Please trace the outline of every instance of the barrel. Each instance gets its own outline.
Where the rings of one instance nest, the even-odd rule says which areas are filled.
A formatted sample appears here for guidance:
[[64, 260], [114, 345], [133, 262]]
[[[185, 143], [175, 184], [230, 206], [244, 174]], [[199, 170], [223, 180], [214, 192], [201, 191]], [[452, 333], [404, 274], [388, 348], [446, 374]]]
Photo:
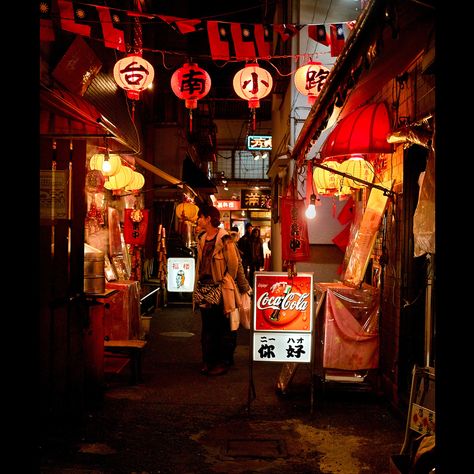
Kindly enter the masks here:
[[103, 252], [92, 253], [86, 252], [84, 254], [84, 292], [90, 294], [99, 294], [105, 292], [104, 257]]

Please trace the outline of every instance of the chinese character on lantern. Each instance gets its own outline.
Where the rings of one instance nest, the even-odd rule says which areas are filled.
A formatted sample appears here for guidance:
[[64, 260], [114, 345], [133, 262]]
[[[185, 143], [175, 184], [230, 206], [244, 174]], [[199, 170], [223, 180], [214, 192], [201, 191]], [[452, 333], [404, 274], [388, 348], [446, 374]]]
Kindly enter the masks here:
[[330, 71], [320, 63], [316, 62], [311, 62], [299, 68], [296, 72], [294, 78], [294, 82], [297, 89], [301, 94], [308, 96], [308, 103], [312, 105], [320, 93]]
[[147, 88], [152, 83], [154, 76], [154, 70], [151, 64], [138, 55], [134, 54], [121, 59], [115, 65], [113, 71], [115, 81], [120, 87], [127, 91], [127, 98], [134, 100], [139, 100], [140, 96], [140, 92]]
[[195, 63], [187, 63], [173, 73], [171, 80], [171, 87], [176, 96], [185, 100], [185, 107], [189, 109], [190, 125], [190, 131], [192, 131], [192, 109], [197, 108], [197, 101], [207, 95], [211, 87], [211, 79], [209, 75], [205, 70], [201, 68]]
[[248, 101], [249, 108], [252, 108], [253, 128], [255, 131], [255, 109], [260, 106], [260, 99], [264, 98], [271, 92], [273, 85], [272, 77], [268, 71], [259, 67], [257, 63], [247, 63], [245, 67], [236, 73], [233, 79], [233, 86], [235, 91], [238, 96]]

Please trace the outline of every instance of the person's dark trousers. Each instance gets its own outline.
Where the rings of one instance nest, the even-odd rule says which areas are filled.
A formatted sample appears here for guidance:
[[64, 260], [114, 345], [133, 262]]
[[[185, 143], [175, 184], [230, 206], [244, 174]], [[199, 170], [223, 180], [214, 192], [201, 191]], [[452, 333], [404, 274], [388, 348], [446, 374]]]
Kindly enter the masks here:
[[229, 318], [224, 315], [223, 305], [213, 306], [207, 308], [201, 308], [202, 329], [201, 334], [201, 342], [203, 363], [208, 365], [209, 368], [219, 365], [228, 365], [233, 361], [233, 357], [236, 341], [236, 331], [231, 331]]

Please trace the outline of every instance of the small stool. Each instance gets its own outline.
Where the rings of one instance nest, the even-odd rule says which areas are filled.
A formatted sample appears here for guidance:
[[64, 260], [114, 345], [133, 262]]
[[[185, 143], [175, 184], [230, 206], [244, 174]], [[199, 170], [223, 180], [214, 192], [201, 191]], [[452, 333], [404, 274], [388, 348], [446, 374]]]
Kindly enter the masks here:
[[124, 354], [130, 358], [132, 377], [131, 384], [136, 384], [140, 382], [142, 378], [141, 374], [142, 362], [142, 352], [147, 343], [145, 340], [137, 340], [133, 339], [131, 340], [104, 340], [104, 347], [106, 357], [108, 353], [106, 352]]

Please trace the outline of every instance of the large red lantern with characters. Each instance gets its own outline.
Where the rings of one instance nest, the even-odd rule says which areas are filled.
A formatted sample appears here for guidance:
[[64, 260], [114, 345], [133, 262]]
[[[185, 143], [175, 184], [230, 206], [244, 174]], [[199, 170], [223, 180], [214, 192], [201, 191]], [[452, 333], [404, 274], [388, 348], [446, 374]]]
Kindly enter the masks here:
[[297, 89], [301, 94], [308, 96], [308, 103], [312, 106], [320, 93], [328, 75], [329, 75], [330, 70], [318, 62], [312, 62], [312, 61], [296, 70], [294, 78], [294, 82]]
[[243, 99], [248, 101], [249, 108], [252, 108], [253, 118], [253, 127], [255, 130], [255, 109], [260, 106], [260, 100], [270, 94], [273, 86], [273, 80], [271, 74], [266, 70], [258, 66], [258, 63], [247, 63], [245, 67], [236, 73], [233, 79], [233, 87], [237, 95]]
[[192, 109], [197, 108], [197, 101], [207, 95], [211, 87], [211, 79], [209, 75], [205, 70], [201, 68], [195, 63], [187, 63], [174, 72], [171, 78], [171, 88], [176, 96], [185, 101], [185, 107], [189, 109], [190, 123], [190, 128], [192, 131]]
[[140, 96], [140, 92], [147, 88], [152, 82], [154, 78], [154, 71], [153, 66], [139, 55], [135, 54], [131, 54], [120, 60], [115, 64], [113, 71], [114, 79], [119, 86], [127, 91], [127, 98], [134, 100], [139, 100]]

